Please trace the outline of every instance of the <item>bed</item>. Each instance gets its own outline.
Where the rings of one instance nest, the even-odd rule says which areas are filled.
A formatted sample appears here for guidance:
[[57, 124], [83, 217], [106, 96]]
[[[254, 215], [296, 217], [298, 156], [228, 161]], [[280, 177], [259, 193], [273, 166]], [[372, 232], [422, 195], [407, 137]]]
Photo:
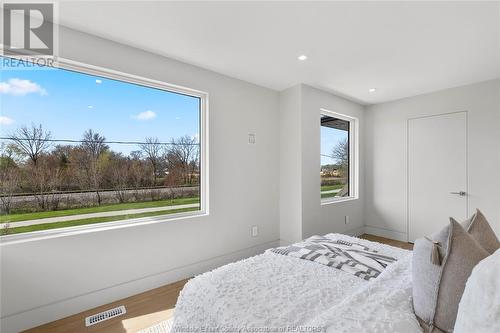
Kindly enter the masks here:
[[290, 331], [294, 330], [340, 332], [422, 332], [413, 312], [411, 302], [411, 252], [390, 246], [340, 234], [329, 234], [322, 237], [361, 244], [381, 254], [398, 259], [389, 265], [375, 278], [366, 280], [342, 270], [311, 261], [267, 251], [263, 254], [223, 266], [198, 276], [189, 281], [181, 292], [175, 309], [173, 326], [175, 331], [180, 332], [249, 330], [254, 331]]

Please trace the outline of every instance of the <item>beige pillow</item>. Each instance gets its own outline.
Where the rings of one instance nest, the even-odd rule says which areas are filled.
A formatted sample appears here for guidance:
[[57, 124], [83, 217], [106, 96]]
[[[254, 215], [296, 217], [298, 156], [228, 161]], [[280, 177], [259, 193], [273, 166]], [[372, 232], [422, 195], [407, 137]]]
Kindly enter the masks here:
[[462, 221], [462, 225], [467, 232], [487, 251], [492, 255], [496, 250], [500, 248], [500, 243], [493, 230], [488, 222], [485, 217], [479, 209], [476, 209], [476, 213], [470, 218], [463, 222]]
[[[415, 314], [429, 331], [453, 332], [459, 304], [467, 280], [475, 265], [490, 254], [457, 222], [450, 217], [450, 224], [438, 233], [427, 239], [417, 239], [414, 246], [412, 276], [413, 274], [413, 302]], [[438, 256], [441, 260], [432, 260], [432, 252], [438, 252]]]

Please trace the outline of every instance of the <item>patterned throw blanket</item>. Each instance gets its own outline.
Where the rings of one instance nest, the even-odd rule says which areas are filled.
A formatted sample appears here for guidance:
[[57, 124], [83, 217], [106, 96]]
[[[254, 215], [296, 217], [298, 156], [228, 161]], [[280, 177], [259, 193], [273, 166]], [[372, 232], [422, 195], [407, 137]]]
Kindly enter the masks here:
[[388, 256], [381, 255], [365, 246], [357, 243], [343, 241], [339, 239], [328, 238], [321, 236], [312, 236], [304, 241], [285, 247], [281, 247], [270, 249], [270, 251], [278, 254], [290, 256], [313, 261], [321, 264], [333, 267], [367, 280], [375, 278], [384, 270], [387, 265], [396, 261], [396, 259]]

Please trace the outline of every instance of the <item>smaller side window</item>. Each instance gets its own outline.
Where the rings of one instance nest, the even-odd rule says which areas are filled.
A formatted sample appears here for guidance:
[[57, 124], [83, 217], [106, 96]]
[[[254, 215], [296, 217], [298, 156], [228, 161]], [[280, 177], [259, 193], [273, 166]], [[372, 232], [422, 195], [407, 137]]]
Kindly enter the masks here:
[[320, 153], [321, 167], [320, 171], [321, 189], [320, 188], [322, 202], [326, 202], [335, 201], [340, 199], [354, 197], [355, 192], [354, 181], [354, 139], [355, 121], [354, 119], [331, 112], [322, 111], [320, 119], [321, 131], [321, 148]]

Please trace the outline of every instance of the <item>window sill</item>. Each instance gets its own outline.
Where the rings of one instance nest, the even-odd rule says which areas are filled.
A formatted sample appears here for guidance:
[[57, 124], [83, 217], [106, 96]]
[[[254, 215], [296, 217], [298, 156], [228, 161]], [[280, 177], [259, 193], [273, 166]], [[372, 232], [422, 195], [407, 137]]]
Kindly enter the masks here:
[[153, 224], [170, 222], [198, 217], [208, 216], [208, 213], [204, 211], [198, 211], [196, 212], [188, 212], [150, 217], [122, 220], [96, 224], [90, 224], [86, 225], [38, 231], [1, 236], [0, 237], [0, 246], [4, 246], [21, 243], [48, 239], [69, 236], [116, 229]]
[[357, 197], [346, 197], [344, 198], [321, 199], [321, 206], [333, 204], [340, 203], [357, 200], [360, 199]]

